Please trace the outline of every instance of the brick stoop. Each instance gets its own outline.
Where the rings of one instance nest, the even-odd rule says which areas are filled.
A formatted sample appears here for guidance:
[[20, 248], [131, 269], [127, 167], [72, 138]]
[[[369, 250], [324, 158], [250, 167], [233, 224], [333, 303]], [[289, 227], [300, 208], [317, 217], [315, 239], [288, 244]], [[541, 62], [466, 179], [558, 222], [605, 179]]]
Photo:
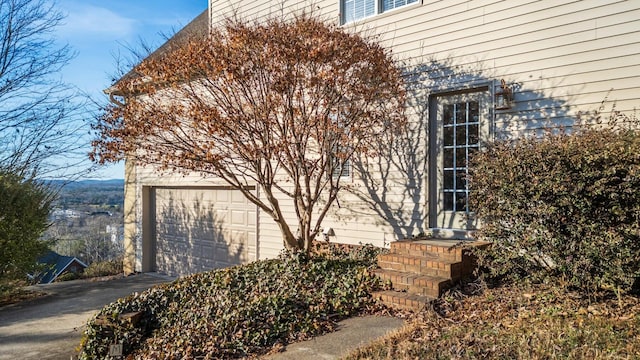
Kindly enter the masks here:
[[[475, 267], [475, 261], [469, 250], [457, 245], [461, 241], [432, 239], [415, 241], [408, 240], [392, 242], [390, 253], [378, 255], [378, 263], [379, 269], [374, 270], [375, 274], [385, 282], [390, 283], [392, 290], [380, 291], [373, 294], [375, 298], [390, 307], [403, 310], [420, 311], [432, 300], [438, 297], [458, 280], [472, 273]], [[488, 243], [472, 242], [466, 241], [465, 245], [486, 247]]]

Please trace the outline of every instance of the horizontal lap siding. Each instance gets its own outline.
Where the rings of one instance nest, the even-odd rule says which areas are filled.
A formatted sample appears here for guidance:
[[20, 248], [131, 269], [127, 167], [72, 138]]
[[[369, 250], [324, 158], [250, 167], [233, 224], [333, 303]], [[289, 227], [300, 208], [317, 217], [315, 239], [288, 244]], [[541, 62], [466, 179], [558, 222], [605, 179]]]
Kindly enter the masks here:
[[[617, 109], [631, 111], [639, 105], [640, 65], [640, 3], [635, 1], [604, 2], [597, 0], [562, 2], [552, 0], [532, 1], [484, 1], [424, 0], [421, 4], [413, 5], [370, 18], [356, 24], [344, 25], [345, 29], [378, 36], [384, 44], [392, 49], [395, 57], [416, 67], [430, 67], [430, 79], [426, 81], [424, 76], [411, 85], [419, 89], [422, 85], [443, 91], [484, 85], [504, 79], [515, 87], [515, 107], [508, 111], [497, 112], [494, 127], [498, 137], [519, 136], [548, 127], [570, 126], [574, 117], [597, 109], [603, 100], [617, 101]], [[415, 231], [422, 229], [426, 205], [426, 107], [429, 89], [415, 92], [409, 112], [418, 125], [416, 132], [420, 138], [418, 155], [413, 161], [420, 172], [415, 176], [419, 183], [416, 191], [422, 194], [417, 200], [408, 198], [406, 185], [409, 174], [401, 169], [390, 169], [387, 180], [395, 184], [387, 189], [385, 201], [379, 209], [372, 209], [364, 202], [345, 192], [340, 197], [340, 209], [336, 204], [324, 222], [325, 226], [334, 228], [336, 241], [353, 243], [368, 242], [381, 245], [398, 237], [398, 228], [413, 226]], [[279, 14], [281, 9], [298, 11], [311, 8], [308, 1], [212, 1], [210, 5], [214, 23], [234, 11], [242, 18], [253, 19], [270, 14]], [[260, 257], [275, 257], [283, 245], [280, 230], [271, 218], [260, 218]], [[339, 21], [339, 0], [313, 2], [314, 10], [329, 21]], [[296, 219], [293, 207], [287, 204], [285, 217], [294, 228]], [[389, 210], [397, 219], [389, 221], [379, 214], [382, 208]], [[363, 185], [356, 177], [351, 184], [355, 187]], [[456, 76], [462, 70], [465, 76]], [[438, 65], [435, 70], [430, 61]]]
[[548, 1], [425, 1], [421, 6], [372, 18], [355, 27], [379, 34], [386, 45], [392, 47], [395, 55], [400, 59], [416, 63], [434, 60], [455, 71], [463, 69], [468, 73], [465, 80], [450, 78], [434, 78], [432, 83], [442, 90], [443, 84], [461, 88], [468, 87], [467, 81], [490, 81], [504, 79], [515, 86], [515, 106], [511, 111], [497, 113], [497, 137], [513, 137], [547, 126], [565, 126], [578, 115], [593, 112], [605, 100], [610, 101], [604, 110], [611, 110], [614, 101], [617, 109], [631, 114], [639, 104], [640, 70], [640, 3], [632, 1], [604, 2], [595, 0], [566, 2]]
[[[579, 111], [597, 108], [610, 89], [614, 89], [609, 99], [618, 101], [617, 109], [630, 111], [637, 105], [637, 96], [628, 95], [637, 89], [638, 71], [633, 65], [640, 62], [639, 51], [640, 9], [636, 1], [621, 1], [606, 3], [597, 0], [564, 2], [550, 1], [426, 1], [421, 4], [413, 5], [370, 18], [353, 26], [344, 26], [351, 30], [380, 35], [385, 44], [391, 47], [399, 59], [419, 61], [432, 58], [442, 62], [448, 61], [457, 66], [467, 67], [489, 80], [502, 78], [521, 85], [519, 90], [525, 98], [531, 97], [526, 92], [536, 92], [540, 99], [552, 101], [538, 106], [562, 108], [569, 102], [569, 109], [561, 111], [566, 116], [572, 116]], [[226, 14], [233, 9], [243, 16], [253, 18], [287, 9], [310, 8], [307, 1], [262, 1], [250, 2], [212, 1], [213, 14]], [[328, 19], [339, 19], [339, 0], [314, 2], [315, 10]], [[532, 105], [527, 101], [517, 103], [518, 107], [528, 108]], [[540, 113], [546, 119], [546, 113]]]
[[[389, 242], [404, 237], [398, 234], [409, 235], [415, 231], [406, 229], [410, 227], [423, 229], [424, 209], [425, 208], [422, 185], [422, 176], [418, 176], [416, 188], [409, 190], [418, 193], [413, 197], [406, 194], [409, 175], [391, 166], [385, 179], [387, 183], [386, 189], [377, 191], [377, 196], [384, 201], [375, 202], [375, 205], [365, 202], [350, 192], [349, 188], [363, 191], [368, 195], [368, 188], [355, 176], [351, 179], [344, 179], [338, 202], [333, 204], [322, 224], [323, 228], [332, 228], [335, 235], [331, 237], [329, 241], [350, 244], [372, 244], [378, 246], [388, 246]], [[261, 217], [260, 230], [259, 254], [261, 258], [269, 258], [277, 256], [283, 248], [283, 242], [281, 232], [276, 223], [269, 217]], [[293, 203], [291, 199], [283, 194], [276, 194], [285, 218], [294, 233], [297, 228], [297, 220]], [[413, 166], [419, 168], [420, 173], [424, 173], [425, 163], [424, 156], [418, 151], [418, 157], [412, 157]], [[382, 171], [372, 171], [377, 182], [382, 180]], [[316, 210], [320, 210], [322, 204], [318, 204]], [[314, 221], [320, 213], [316, 212]], [[318, 239], [322, 240], [324, 236], [320, 235]], [[421, 148], [426, 148], [423, 141]], [[423, 133], [420, 137], [425, 138]]]
[[[330, 227], [334, 229], [335, 235], [330, 241], [355, 244], [364, 243], [371, 243], [380, 247], [398, 237], [394, 235], [394, 229], [378, 216], [369, 206], [353, 196], [343, 192], [340, 201], [341, 209], [335, 204], [323, 223], [323, 227]], [[296, 11], [312, 9], [322, 17], [331, 21], [338, 21], [339, 11], [339, 2], [333, 1], [315, 1], [311, 7], [309, 1], [287, 1], [283, 2], [279, 1], [234, 2], [230, 1], [212, 1], [211, 8], [214, 23], [225, 15], [236, 11], [240, 17], [247, 19], [253, 19], [271, 14], [277, 15], [283, 6]], [[268, 215], [261, 213], [259, 250], [260, 258], [271, 258], [277, 256], [283, 248], [283, 242], [281, 232], [278, 226]], [[388, 181], [396, 184], [388, 195], [388, 202], [382, 205], [398, 210], [407, 207], [393, 192], [402, 193], [407, 176], [397, 171], [390, 171]], [[297, 228], [297, 220], [291, 199], [280, 193], [278, 197], [285, 218], [294, 232]], [[413, 222], [421, 222], [424, 217], [422, 213], [418, 215], [408, 211], [407, 216], [416, 218]], [[356, 185], [358, 180], [348, 180], [349, 185]], [[417, 206], [422, 208], [425, 204], [421, 203]], [[423, 161], [419, 166], [424, 166]]]
[[315, 13], [320, 14], [325, 18], [330, 19], [338, 16], [338, 3], [334, 1], [315, 1], [311, 2], [306, 0], [290, 0], [264, 1], [266, 0], [252, 1], [216, 0], [211, 0], [209, 6], [214, 26], [217, 22], [226, 17], [230, 17], [237, 16], [242, 19], [252, 20], [270, 16], [279, 16], [283, 14], [299, 13], [303, 11], [308, 12], [312, 11]]

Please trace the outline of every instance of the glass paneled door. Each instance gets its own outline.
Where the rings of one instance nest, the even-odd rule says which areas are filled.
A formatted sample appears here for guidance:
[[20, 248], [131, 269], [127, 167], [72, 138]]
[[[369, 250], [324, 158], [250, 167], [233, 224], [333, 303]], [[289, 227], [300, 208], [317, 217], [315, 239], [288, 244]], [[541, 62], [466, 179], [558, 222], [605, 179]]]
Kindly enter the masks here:
[[487, 90], [468, 93], [437, 96], [432, 103], [435, 113], [436, 123], [431, 128], [432, 160], [431, 185], [431, 227], [438, 229], [469, 230], [474, 229], [476, 225], [471, 214], [474, 210], [469, 208], [469, 196], [470, 192], [467, 180], [469, 173], [469, 157], [480, 148], [482, 142], [488, 138], [489, 130], [489, 111], [490, 97]]

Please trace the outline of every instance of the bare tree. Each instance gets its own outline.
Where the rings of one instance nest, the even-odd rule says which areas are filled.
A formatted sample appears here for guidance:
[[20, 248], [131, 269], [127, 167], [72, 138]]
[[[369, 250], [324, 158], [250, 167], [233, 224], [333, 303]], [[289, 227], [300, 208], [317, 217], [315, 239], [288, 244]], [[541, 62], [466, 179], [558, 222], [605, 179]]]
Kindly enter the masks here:
[[87, 99], [70, 86], [62, 82], [59, 77], [60, 70], [72, 60], [73, 54], [68, 46], [58, 46], [55, 42], [54, 32], [61, 24], [64, 18], [56, 8], [54, 2], [43, 0], [0, 0], [0, 167], [31, 177], [36, 173], [41, 176], [66, 175], [87, 157], [81, 150], [88, 142], [82, 142], [82, 136], [87, 134], [88, 129], [81, 119]]
[[[260, 23], [231, 19], [202, 39], [195, 39], [160, 56], [152, 56], [134, 70], [138, 76], [126, 76], [114, 85], [114, 93], [126, 96], [126, 103], [108, 108], [96, 127], [102, 136], [94, 142], [93, 158], [100, 163], [119, 160], [127, 156], [141, 164], [153, 165], [165, 170], [217, 176], [240, 191], [279, 225], [286, 248], [308, 251], [341, 187], [343, 169], [354, 154], [376, 156], [374, 139], [384, 132], [391, 132], [404, 124], [404, 89], [401, 74], [389, 52], [373, 41], [303, 13], [291, 19], [273, 18]], [[285, 201], [295, 212], [297, 229], [287, 222], [283, 210]], [[258, 187], [258, 193], [250, 189]]]

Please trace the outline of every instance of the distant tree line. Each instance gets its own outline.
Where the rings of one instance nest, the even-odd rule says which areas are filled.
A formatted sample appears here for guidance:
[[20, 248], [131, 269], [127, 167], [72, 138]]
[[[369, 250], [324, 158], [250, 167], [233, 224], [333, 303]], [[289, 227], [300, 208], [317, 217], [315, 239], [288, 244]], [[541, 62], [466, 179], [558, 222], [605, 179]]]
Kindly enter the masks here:
[[121, 180], [117, 182], [112, 181], [104, 182], [78, 182], [70, 183], [60, 190], [58, 197], [54, 205], [61, 208], [75, 208], [82, 205], [90, 205], [98, 207], [117, 209], [122, 207], [124, 202], [124, 182]]

